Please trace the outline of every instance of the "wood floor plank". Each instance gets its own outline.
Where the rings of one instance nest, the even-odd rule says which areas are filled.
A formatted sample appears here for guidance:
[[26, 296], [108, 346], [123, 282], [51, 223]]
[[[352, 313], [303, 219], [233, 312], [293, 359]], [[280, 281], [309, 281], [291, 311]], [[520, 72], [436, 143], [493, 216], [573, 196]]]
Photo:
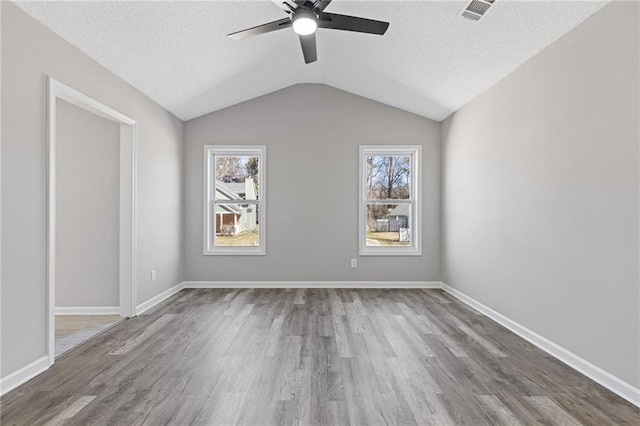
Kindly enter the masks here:
[[435, 300], [439, 303], [444, 304], [449, 304], [453, 302], [445, 296], [443, 291], [441, 290], [433, 290], [431, 291], [425, 291], [428, 297], [429, 297]]
[[215, 404], [215, 409], [211, 417], [207, 423], [213, 425], [232, 425], [237, 424], [239, 419], [243, 413], [243, 407], [245, 406], [246, 394], [244, 393], [223, 393], [218, 399]]
[[50, 369], [1, 398], [1, 425], [195, 425], [422, 425], [640, 425], [640, 410], [452, 297], [438, 290], [406, 289], [192, 289], [184, 290], [140, 316], [125, 321], [58, 359]]
[[159, 318], [146, 328], [136, 335], [126, 341], [122, 344], [115, 348], [109, 353], [112, 355], [122, 355], [128, 353], [149, 338], [169, 322], [175, 319], [176, 315], [172, 314], [165, 314]]
[[367, 328], [365, 322], [364, 317], [361, 313], [362, 309], [358, 307], [356, 303], [352, 302], [353, 303], [346, 303], [344, 304], [347, 320], [349, 327], [350, 331], [354, 333], [367, 333]]
[[293, 401], [279, 401], [259, 399], [257, 400], [247, 400], [245, 407], [241, 415], [236, 424], [241, 425], [252, 426], [264, 424], [267, 425], [281, 425], [285, 426], [294, 424], [293, 415], [293, 411], [291, 407]]
[[302, 289], [297, 289], [296, 292], [294, 299], [294, 304], [305, 304], [306, 302], [306, 294], [305, 294], [307, 289], [301, 288]]
[[581, 423], [563, 409], [551, 399], [546, 396], [532, 396], [525, 398], [534, 406], [543, 413], [547, 420], [556, 424], [563, 426], [581, 426]]
[[280, 360], [280, 366], [279, 373], [276, 380], [276, 398], [279, 400], [291, 400], [295, 398], [296, 382], [296, 372], [299, 368], [302, 343], [302, 338], [299, 336], [286, 336], [284, 342], [284, 351]]
[[497, 357], [508, 357], [508, 355], [499, 349], [494, 345], [486, 339], [467, 326], [465, 325], [459, 325], [459, 328], [466, 334], [488, 351], [492, 354]]
[[514, 414], [494, 395], [481, 395], [477, 397], [480, 401], [480, 405], [491, 420], [493, 424], [503, 426], [523, 426], [522, 422], [516, 418]]
[[342, 358], [347, 358], [352, 357], [352, 351], [348, 339], [347, 334], [347, 330], [344, 323], [344, 316], [335, 316], [334, 314], [333, 320], [334, 336], [336, 340], [337, 350], [338, 356]]
[[345, 315], [345, 310], [342, 301], [335, 289], [328, 289], [329, 303], [330, 301], [331, 312], [334, 316], [339, 315]]
[[284, 315], [278, 315], [274, 320], [271, 326], [268, 336], [266, 340], [266, 346], [264, 352], [265, 356], [270, 357], [274, 357], [277, 352], [279, 343], [281, 339], [283, 325], [284, 319]]

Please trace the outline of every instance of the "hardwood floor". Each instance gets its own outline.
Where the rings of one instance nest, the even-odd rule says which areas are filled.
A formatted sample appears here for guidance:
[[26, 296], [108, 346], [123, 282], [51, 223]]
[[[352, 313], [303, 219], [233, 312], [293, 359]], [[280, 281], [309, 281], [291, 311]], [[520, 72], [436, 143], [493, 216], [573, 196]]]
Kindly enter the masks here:
[[231, 425], [308, 424], [329, 425], [350, 424], [483, 425], [488, 424], [511, 425], [601, 425], [640, 424], [640, 410], [445, 293], [438, 290], [328, 289], [196, 289], [182, 291], [149, 313], [124, 322], [60, 358], [51, 369], [1, 398], [1, 425], [153, 425], [174, 424]]

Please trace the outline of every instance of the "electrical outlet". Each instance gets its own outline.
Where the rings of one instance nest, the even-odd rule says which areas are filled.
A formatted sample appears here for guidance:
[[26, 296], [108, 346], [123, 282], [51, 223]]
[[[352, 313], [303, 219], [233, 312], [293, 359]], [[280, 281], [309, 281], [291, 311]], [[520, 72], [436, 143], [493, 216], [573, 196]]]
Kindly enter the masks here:
[[151, 273], [151, 281], [156, 281], [156, 270], [152, 270]]
[[351, 259], [351, 267], [353, 268], [357, 268], [357, 259]]

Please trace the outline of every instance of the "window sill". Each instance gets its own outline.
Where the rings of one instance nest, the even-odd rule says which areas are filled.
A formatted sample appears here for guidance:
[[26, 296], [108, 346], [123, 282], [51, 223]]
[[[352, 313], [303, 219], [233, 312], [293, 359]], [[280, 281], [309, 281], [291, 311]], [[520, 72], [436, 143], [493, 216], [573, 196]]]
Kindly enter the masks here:
[[266, 255], [266, 251], [264, 249], [258, 250], [244, 250], [232, 249], [230, 250], [226, 250], [204, 251], [203, 254], [205, 256], [262, 256]]
[[408, 250], [390, 249], [370, 249], [362, 250], [358, 251], [360, 256], [422, 256], [421, 250], [413, 249]]

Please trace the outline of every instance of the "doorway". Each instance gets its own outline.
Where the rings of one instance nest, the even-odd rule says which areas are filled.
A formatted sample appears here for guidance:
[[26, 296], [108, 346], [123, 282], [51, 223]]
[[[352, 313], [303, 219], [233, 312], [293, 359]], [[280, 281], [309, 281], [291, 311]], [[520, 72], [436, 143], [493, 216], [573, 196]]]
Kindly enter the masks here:
[[47, 267], [47, 334], [46, 345], [49, 365], [53, 364], [56, 357], [127, 317], [135, 316], [135, 159], [136, 145], [134, 120], [54, 79], [48, 78], [48, 126]]

